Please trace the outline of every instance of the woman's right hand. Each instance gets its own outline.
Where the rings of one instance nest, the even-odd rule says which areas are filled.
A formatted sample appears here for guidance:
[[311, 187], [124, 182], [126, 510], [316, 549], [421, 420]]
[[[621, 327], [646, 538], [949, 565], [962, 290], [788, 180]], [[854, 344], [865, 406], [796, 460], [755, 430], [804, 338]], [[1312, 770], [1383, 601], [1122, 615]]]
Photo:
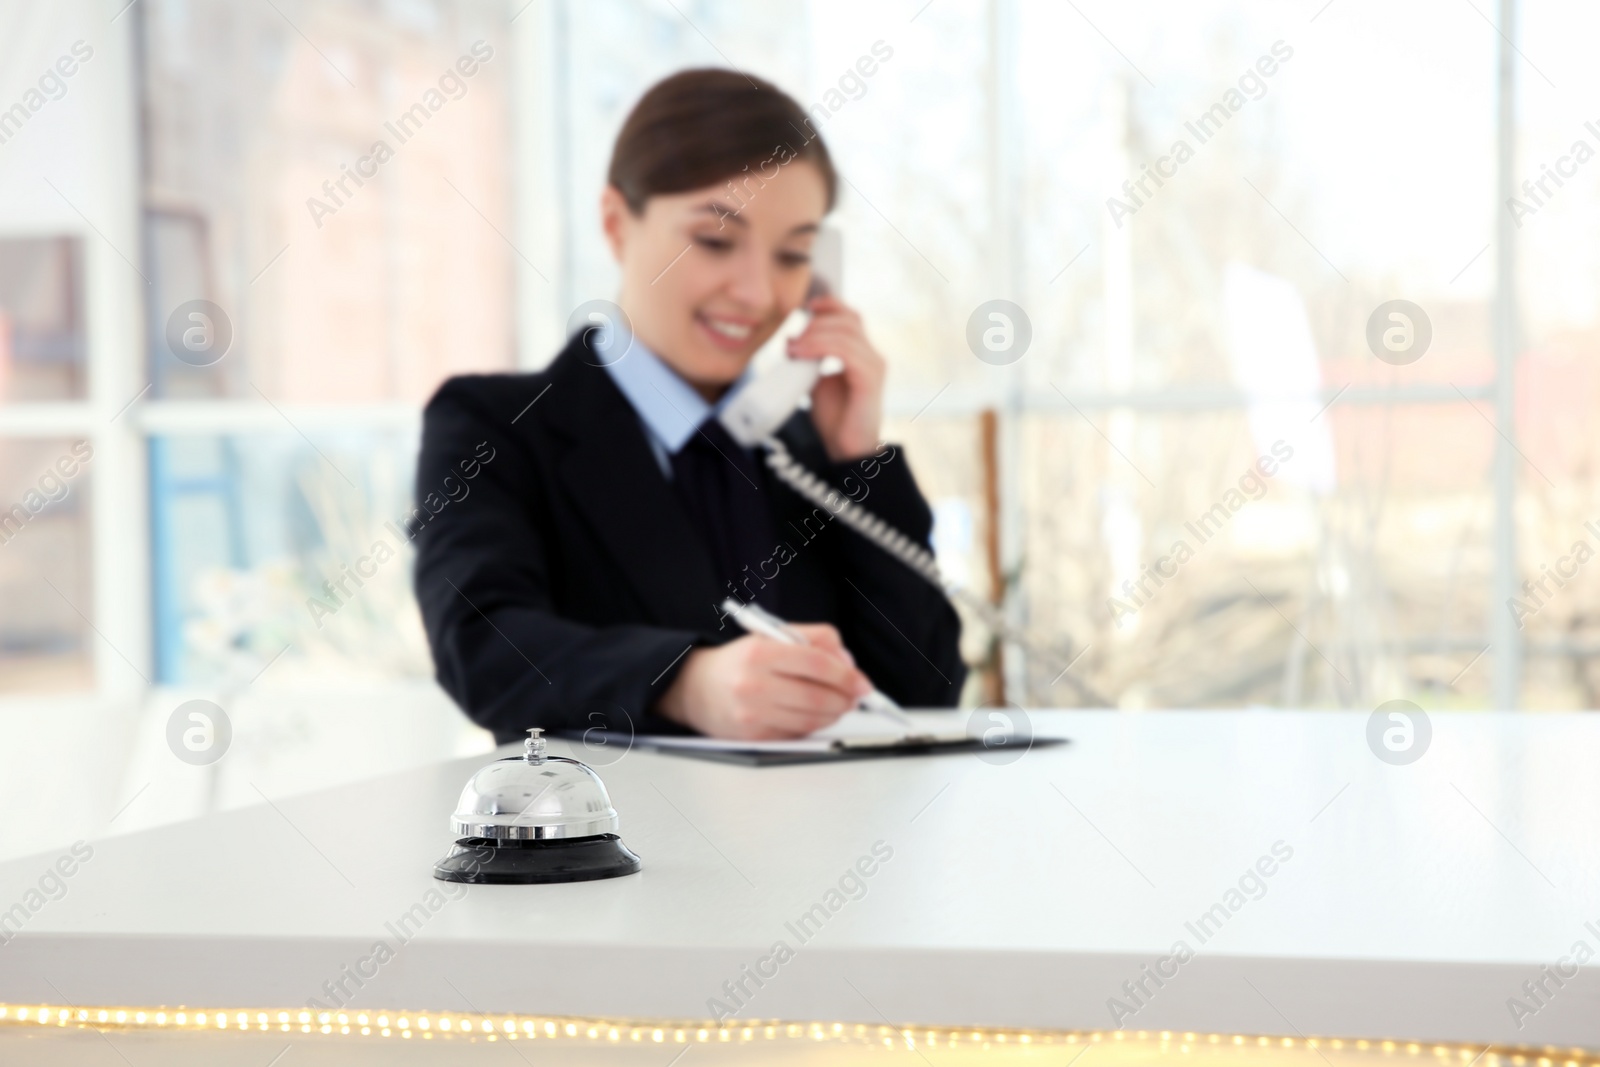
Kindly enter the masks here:
[[762, 740], [800, 737], [833, 723], [873, 687], [864, 674], [856, 668], [836, 629], [828, 624], [795, 624], [793, 628], [805, 637], [809, 645], [791, 645], [759, 635], [746, 635], [724, 645], [693, 650], [657, 707], [662, 714], [707, 736], [743, 740]]

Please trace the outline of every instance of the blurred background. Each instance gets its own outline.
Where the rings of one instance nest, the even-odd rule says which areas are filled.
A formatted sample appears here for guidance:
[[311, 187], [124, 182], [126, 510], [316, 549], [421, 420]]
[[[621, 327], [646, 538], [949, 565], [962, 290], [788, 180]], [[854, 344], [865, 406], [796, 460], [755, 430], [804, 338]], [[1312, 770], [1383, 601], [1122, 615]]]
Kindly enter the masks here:
[[[1574, 0], [1139, 0], [791, 0], [757, 5], [712, 0], [5, 0], [0, 9], [0, 804], [53, 819], [7, 826], [0, 855], [24, 853], [69, 833], [118, 831], [490, 747], [436, 688], [403, 554], [330, 617], [307, 604], [409, 511], [420, 407], [447, 375], [544, 366], [578, 304], [615, 295], [615, 271], [599, 238], [597, 203], [615, 129], [646, 86], [683, 66], [738, 66], [776, 81], [809, 108], [841, 169], [844, 290], [891, 364], [890, 439], [903, 442], [936, 512], [940, 561], [1059, 655], [1002, 648], [968, 619], [969, 704], [1083, 705], [1061, 664], [1117, 708], [1365, 709], [1403, 698], [1427, 708], [1564, 710], [1598, 705], [1600, 476], [1587, 419], [1600, 391], [1600, 75], [1586, 51], [1600, 35], [1600, 8]], [[199, 769], [174, 761], [164, 734], [175, 707], [192, 697], [216, 701], [232, 720], [231, 754]], [[1028, 338], [999, 352], [976, 344], [995, 299]], [[63, 762], [83, 784], [58, 804]], [[174, 341], [202, 329], [204, 359]]]

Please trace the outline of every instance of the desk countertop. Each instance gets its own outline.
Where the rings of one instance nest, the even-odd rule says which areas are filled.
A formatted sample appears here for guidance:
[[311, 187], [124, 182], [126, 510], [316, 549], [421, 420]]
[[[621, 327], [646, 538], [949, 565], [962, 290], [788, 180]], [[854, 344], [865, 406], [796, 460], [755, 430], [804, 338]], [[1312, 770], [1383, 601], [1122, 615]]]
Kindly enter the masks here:
[[[1384, 764], [1367, 748], [1365, 714], [1237, 712], [1104, 713], [1036, 712], [1034, 730], [1073, 739], [1000, 766], [966, 755], [755, 769], [632, 751], [582, 755], [602, 774], [644, 872], [618, 880], [550, 886], [462, 888], [433, 881], [430, 864], [449, 848], [448, 812], [479, 759], [462, 760], [96, 843], [57, 899], [33, 895], [55, 852], [0, 864], [0, 907], [40, 902], [0, 954], [0, 1002], [298, 1007], [385, 942], [394, 951], [354, 993], [354, 1006], [705, 1019], [747, 967], [777, 972], [749, 993], [737, 1017], [1079, 1029], [1192, 1030], [1600, 1046], [1600, 970], [1587, 966], [1532, 1000], [1522, 985], [1600, 935], [1600, 716], [1436, 713], [1430, 750], [1408, 767]], [[793, 955], [760, 963], [781, 940]], [[1535, 1011], [1514, 1019], [1509, 997]], [[1145, 966], [1169, 975], [1158, 987]]]

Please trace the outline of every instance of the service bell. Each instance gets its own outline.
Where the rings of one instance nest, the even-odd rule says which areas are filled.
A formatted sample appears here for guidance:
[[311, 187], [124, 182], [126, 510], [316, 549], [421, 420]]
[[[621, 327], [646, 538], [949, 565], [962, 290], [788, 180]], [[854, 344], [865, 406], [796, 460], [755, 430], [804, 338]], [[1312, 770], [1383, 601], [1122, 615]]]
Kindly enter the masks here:
[[449, 853], [434, 866], [436, 879], [479, 884], [523, 884], [591, 880], [633, 874], [641, 869], [641, 861], [618, 837], [619, 818], [598, 775], [582, 761], [546, 754], [542, 729], [532, 728], [523, 754], [496, 760], [477, 771], [462, 792], [450, 824], [458, 839]]

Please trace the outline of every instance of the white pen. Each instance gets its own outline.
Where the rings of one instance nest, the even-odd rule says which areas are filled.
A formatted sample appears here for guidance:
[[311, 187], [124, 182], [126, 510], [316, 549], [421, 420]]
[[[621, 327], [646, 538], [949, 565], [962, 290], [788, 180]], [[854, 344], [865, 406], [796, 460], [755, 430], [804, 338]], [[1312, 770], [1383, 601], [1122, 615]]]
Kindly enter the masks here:
[[[806, 638], [785, 621], [753, 603], [743, 603], [732, 597], [724, 599], [721, 608], [724, 614], [732, 617], [746, 631], [790, 644], [810, 645]], [[917, 724], [909, 718], [895, 701], [875, 687], [857, 701], [857, 710], [879, 712], [910, 729], [918, 729]]]

